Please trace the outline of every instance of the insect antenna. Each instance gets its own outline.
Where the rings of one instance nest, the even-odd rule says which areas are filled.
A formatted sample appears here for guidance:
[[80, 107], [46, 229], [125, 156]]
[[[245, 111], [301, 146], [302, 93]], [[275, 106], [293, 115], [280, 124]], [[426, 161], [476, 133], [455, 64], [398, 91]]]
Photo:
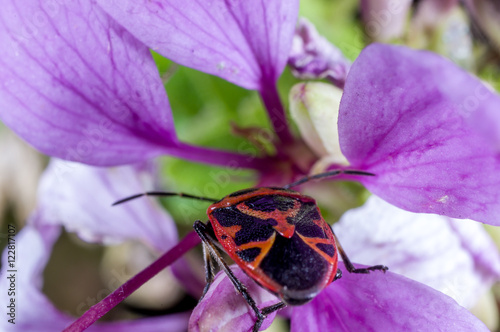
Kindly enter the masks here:
[[175, 196], [189, 198], [194, 199], [211, 202], [214, 203], [219, 201], [219, 199], [215, 199], [199, 196], [192, 195], [183, 193], [170, 192], [156, 191], [151, 191], [133, 195], [119, 200], [113, 203], [112, 206], [118, 205], [135, 199], [144, 196]]
[[310, 176], [307, 176], [297, 181], [290, 184], [284, 186], [283, 188], [286, 189], [314, 180], [338, 175], [343, 174], [359, 175], [366, 176], [375, 176], [375, 174], [367, 172], [362, 171], [350, 170], [332, 170], [334, 171], [330, 171]]

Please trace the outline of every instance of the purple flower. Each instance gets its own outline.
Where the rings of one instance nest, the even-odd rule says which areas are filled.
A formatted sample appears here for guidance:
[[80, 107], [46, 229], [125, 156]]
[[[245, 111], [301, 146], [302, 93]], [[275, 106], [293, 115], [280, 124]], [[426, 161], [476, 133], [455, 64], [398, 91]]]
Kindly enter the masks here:
[[[16, 240], [19, 258], [18, 271], [23, 271], [16, 274], [16, 312], [15, 325], [10, 323], [4, 318], [0, 323], [0, 329], [7, 331], [60, 331], [72, 322], [74, 318], [58, 310], [42, 292], [43, 278], [43, 270], [50, 256], [53, 244], [57, 239], [60, 232], [60, 227], [54, 226], [41, 225], [39, 217], [35, 213], [30, 220], [28, 225], [19, 233]], [[121, 321], [98, 324], [91, 327], [88, 331], [135, 331], [139, 330], [156, 331], [163, 331], [167, 328], [171, 331], [184, 331], [188, 321], [189, 313], [180, 313], [162, 317], [128, 321]], [[3, 289], [9, 289], [8, 279], [2, 278], [0, 285]], [[6, 266], [7, 260], [7, 253], [5, 250], [1, 266]], [[3, 269], [2, 276], [9, 275]], [[2, 299], [8, 299], [6, 295], [2, 294]]]
[[[19, 247], [24, 248], [20, 255], [33, 258], [20, 266], [30, 278], [21, 280], [18, 286], [21, 291], [19, 298], [32, 297], [42, 309], [30, 310], [23, 306], [17, 328], [26, 329], [35, 324], [40, 329], [59, 330], [71, 322], [72, 318], [57, 311], [40, 290], [38, 282], [33, 283], [31, 277], [39, 280], [61, 226], [75, 230], [88, 241], [109, 242], [114, 235], [114, 242], [123, 239], [141, 239], [158, 250], [167, 250], [175, 241], [175, 233], [171, 234], [171, 223], [166, 215], [149, 200], [140, 200], [130, 203], [125, 211], [104, 208], [111, 202], [117, 199], [122, 191], [139, 192], [151, 187], [153, 179], [148, 176], [152, 167], [124, 167], [107, 170], [54, 160], [45, 173], [40, 184], [40, 207], [19, 237]], [[403, 255], [402, 262], [418, 254], [422, 259], [421, 263], [411, 260], [407, 263], [391, 263], [403, 272], [410, 270], [429, 269], [429, 258], [418, 251], [434, 241], [447, 241], [449, 248], [458, 259], [442, 254], [434, 258], [436, 265], [453, 264], [472, 279], [480, 282], [468, 282], [467, 293], [473, 296], [499, 276], [500, 259], [491, 249], [491, 243], [478, 230], [468, 233], [476, 243], [470, 243], [473, 250], [452, 247], [453, 237], [428, 228], [436, 223], [432, 220], [405, 220], [409, 218], [429, 218], [421, 214], [413, 214], [380, 202], [373, 201], [357, 211], [349, 212], [336, 229], [355, 258], [363, 262], [392, 258], [383, 252]], [[389, 314], [373, 313], [376, 317], [369, 318], [369, 313], [377, 308], [363, 304], [367, 324], [390, 324], [392, 317], [400, 315], [399, 322], [410, 319], [415, 308], [414, 302], [405, 302], [393, 297], [392, 292], [381, 291], [379, 283], [388, 287], [397, 282], [406, 296], [418, 296], [419, 302], [436, 303], [430, 312], [421, 313], [418, 317], [425, 317], [438, 307], [441, 315], [451, 321], [460, 316], [462, 328], [481, 327], [474, 317], [446, 297], [414, 282], [393, 274], [388, 274], [385, 281], [375, 278], [350, 275], [345, 271], [343, 279], [351, 281], [346, 284], [335, 282], [308, 305], [288, 310], [293, 330], [303, 330], [313, 323], [303, 317], [305, 311], [309, 317], [324, 316], [319, 312], [346, 312], [353, 314], [368, 296], [389, 304], [398, 303], [398, 308], [384, 310]], [[204, 299], [191, 315], [190, 328], [194, 331], [205, 326], [242, 330], [251, 327], [255, 319], [240, 295], [236, 293], [224, 274], [219, 275]], [[95, 330], [121, 328], [133, 330], [138, 328], [184, 330], [187, 323], [187, 314], [180, 314], [161, 318], [94, 326]], [[235, 269], [236, 274], [255, 296], [262, 307], [273, 303], [278, 300], [271, 294], [259, 287], [239, 270]], [[469, 252], [477, 257], [478, 267], [487, 260], [492, 272], [485, 269], [488, 265], [483, 265], [483, 274], [472, 269], [465, 270], [463, 264], [471, 256]], [[413, 232], [412, 237], [402, 233], [397, 242], [399, 246], [394, 246], [394, 228], [386, 223], [399, 214], [398, 223], [403, 231]], [[313, 320], [317, 327], [358, 324], [356, 320], [343, 319], [342, 323], [334, 318], [330, 320]], [[338, 299], [343, 297], [359, 294], [359, 302], [343, 302]], [[421, 226], [421, 235], [412, 231], [412, 225]], [[372, 244], [363, 239], [364, 232], [373, 240]], [[362, 226], [361, 221], [374, 218], [368, 225]], [[431, 280], [450, 280], [440, 275]], [[270, 315], [264, 324], [269, 325], [274, 315]], [[369, 260], [362, 256], [368, 252], [372, 254]], [[116, 232], [117, 228], [128, 233], [121, 235]], [[438, 323], [426, 322], [431, 329]], [[385, 230], [379, 236], [373, 229]], [[365, 244], [365, 248], [355, 248], [361, 242]], [[83, 194], [87, 192], [98, 193], [98, 196]], [[417, 239], [419, 246], [410, 246]], [[449, 275], [457, 274], [455, 269]]]
[[362, 207], [347, 211], [333, 227], [343, 246], [353, 261], [366, 265], [373, 265], [382, 261], [389, 266], [391, 271], [428, 285], [450, 296], [461, 305], [470, 309], [478, 302], [480, 296], [489, 290], [494, 283], [500, 279], [500, 253], [490, 237], [480, 223], [469, 220], [455, 220], [443, 216], [409, 212], [395, 207], [372, 195]]
[[[324, 331], [325, 326], [338, 326], [340, 331], [350, 331], [371, 329], [375, 331], [420, 331], [425, 330], [440, 331], [489, 331], [486, 327], [464, 308], [459, 306], [450, 298], [431, 288], [388, 271], [387, 274], [355, 275], [340, 279], [337, 283], [330, 286], [310, 303], [302, 307], [293, 309], [291, 316], [291, 331]], [[340, 264], [343, 274], [348, 273]]]
[[[317, 157], [290, 133], [275, 85], [288, 59], [299, 2], [208, 1], [197, 3], [172, 0], [112, 3], [103, 1], [60, 3], [32, 3], [5, 2], [0, 15], [0, 44], [7, 47], [0, 49], [0, 116], [5, 123], [42, 152], [64, 159], [102, 166], [133, 164], [164, 154], [210, 164], [254, 169], [260, 172], [260, 183], [271, 182], [280, 184], [288, 173], [294, 177], [307, 173]], [[355, 177], [370, 190], [390, 203], [409, 211], [441, 214], [457, 218], [469, 218], [495, 225], [500, 208], [497, 188], [500, 180], [498, 151], [500, 118], [497, 111], [500, 99], [477, 80], [437, 55], [394, 46], [373, 45], [364, 50], [352, 66], [346, 80], [338, 118], [339, 145], [351, 168], [374, 173], [373, 177]], [[179, 63], [223, 78], [245, 88], [259, 91], [276, 134], [276, 156], [263, 157], [198, 147], [178, 140], [166, 94], [151, 56], [149, 48]], [[303, 330], [307, 309], [316, 314], [324, 307], [329, 317], [353, 315], [352, 326], [374, 324], [383, 329], [399, 315], [407, 314], [407, 326], [420, 329], [422, 317], [430, 314], [432, 327], [455, 325], [464, 330], [484, 328], [474, 317], [443, 294], [398, 275], [375, 273], [369, 276], [347, 276], [331, 286], [305, 307], [289, 310], [293, 328]], [[125, 210], [117, 217], [95, 213], [91, 206], [102, 197], [109, 198], [118, 193], [108, 175], [97, 174], [97, 180], [85, 180], [82, 184], [105, 183], [102, 196], [80, 197], [54, 191], [54, 198], [67, 204], [53, 205], [43, 203], [43, 228], [36, 231], [42, 245], [33, 248], [50, 247], [53, 240], [50, 224], [64, 224], [87, 240], [106, 241], [128, 238], [140, 238], [158, 250], [170, 249], [176, 238], [166, 230], [173, 226], [169, 221], [160, 226], [157, 209], [142, 206], [136, 216]], [[142, 272], [105, 300], [102, 306], [107, 310], [153, 275]], [[155, 271], [169, 264], [197, 242], [189, 236], [153, 265]], [[219, 315], [223, 312], [219, 296], [206, 296], [217, 305], [204, 307], [191, 318], [192, 327], [213, 310]], [[251, 312], [243, 310], [235, 320], [230, 315], [223, 318], [234, 326], [252, 323]], [[346, 301], [351, 293], [356, 303], [368, 302], [370, 313], [353, 310]], [[232, 289], [225, 278], [218, 284], [222, 293]], [[50, 312], [50, 323], [68, 319]], [[118, 226], [121, 216], [135, 219]], [[43, 264], [50, 250], [45, 250], [39, 259]], [[329, 117], [331, 128], [337, 128], [335, 117]], [[328, 168], [345, 168], [332, 161]], [[32, 269], [33, 275], [40, 276], [41, 269]], [[90, 324], [88, 315], [81, 326]], [[328, 320], [338, 325], [345, 320]], [[70, 217], [84, 209], [76, 219]]]
[[[308, 143], [313, 145], [315, 151], [329, 151], [325, 156], [322, 152], [322, 167], [334, 169], [348, 162], [348, 167], [374, 173], [375, 177], [362, 177], [358, 179], [372, 192], [394, 205], [412, 212], [435, 213], [461, 219], [468, 218], [498, 226], [498, 188], [500, 184], [500, 164], [498, 147], [500, 127], [500, 98], [481, 82], [443, 58], [427, 51], [414, 51], [404, 47], [375, 44], [365, 49], [351, 67], [340, 103], [338, 119], [338, 143], [334, 130], [327, 129], [335, 126], [337, 92], [332, 88], [315, 85], [300, 85], [293, 90], [293, 99], [299, 102], [305, 110], [291, 112], [300, 116], [299, 126]], [[332, 106], [324, 108], [328, 101]]]
[[47, 168], [39, 184], [39, 208], [43, 209], [44, 224], [64, 225], [69, 232], [74, 232], [86, 242], [110, 244], [118, 243], [128, 239], [137, 239], [147, 243], [158, 252], [164, 252], [171, 248], [178, 240], [177, 231], [172, 219], [157, 203], [150, 200], [142, 200], [128, 204], [121, 209], [111, 208], [111, 204], [123, 197], [123, 193], [134, 193], [157, 189], [154, 176], [155, 172], [153, 165], [147, 164], [109, 168], [99, 168], [53, 159]]
[[[347, 212], [333, 228], [341, 240], [344, 248], [352, 260], [370, 265], [385, 261], [394, 273], [362, 275], [349, 274], [341, 265], [343, 277], [329, 286], [310, 303], [299, 307], [291, 307], [283, 314], [291, 320], [292, 331], [322, 331], [327, 326], [335, 326], [345, 331], [366, 330], [368, 326], [374, 330], [418, 331], [425, 330], [432, 331], [446, 329], [445, 321], [457, 323], [454, 330], [463, 331], [488, 330], [478, 323], [468, 311], [461, 307], [471, 308], [478, 301], [479, 297], [500, 278], [500, 254], [490, 238], [480, 224], [470, 221], [454, 221], [442, 216], [411, 213], [392, 206], [373, 195], [364, 206]], [[194, 331], [202, 331], [206, 325], [221, 329], [248, 330], [253, 324], [252, 312], [247, 312], [243, 318], [244, 302], [234, 303], [238, 298], [225, 274], [220, 274], [206, 297], [195, 309], [190, 319], [190, 328]], [[276, 303], [279, 299], [270, 297], [269, 293], [260, 289], [235, 266], [232, 271], [251, 288], [262, 307]], [[441, 292], [432, 290], [425, 284]]]
[[[264, 5], [232, 3], [208, 10], [202, 6], [192, 10], [189, 15], [169, 15], [178, 8], [174, 1], [163, 4], [124, 2], [121, 6], [101, 5], [123, 25], [119, 25], [95, 3], [73, 3], [52, 7], [34, 3], [24, 6], [7, 3], [1, 16], [0, 42], [9, 46], [1, 50], [0, 77], [5, 88], [0, 91], [0, 117], [19, 134], [42, 151], [51, 155], [96, 165], [114, 165], [142, 161], [161, 153], [201, 162], [259, 170], [264, 181], [274, 182], [283, 175], [282, 166], [288, 163], [290, 174], [305, 173], [314, 160], [312, 155], [297, 142], [291, 149], [277, 143], [279, 155], [273, 159], [197, 147], [178, 141], [164, 90], [146, 45], [165, 53], [181, 63], [218, 74], [243, 86], [260, 90], [278, 136], [285, 142], [289, 142], [288, 125], [281, 123], [281, 106], [274, 84], [282, 70], [291, 45], [297, 5], [276, 1]], [[340, 107], [338, 124], [341, 150], [353, 168], [372, 172], [378, 176], [359, 178], [368, 189], [395, 205], [411, 211], [444, 214], [457, 218], [470, 218], [495, 225], [499, 207], [496, 190], [499, 180], [497, 153], [499, 117], [494, 111], [500, 103], [498, 96], [488, 90], [477, 80], [436, 55], [395, 46], [373, 45], [361, 53], [348, 76]], [[210, 51], [213, 44], [197, 39], [200, 35], [214, 40], [222, 54]], [[34, 27], [23, 18], [40, 17], [40, 24]], [[220, 61], [226, 61], [228, 70], [213, 70]], [[232, 51], [241, 55], [230, 60], [223, 57]], [[44, 61], [36, 60], [39, 53], [44, 54]], [[184, 44], [179, 42], [181, 36], [187, 38]]]
[[[291, 320], [291, 331], [322, 331], [333, 328], [342, 331], [366, 330], [379, 331], [420, 331], [424, 330], [437, 331], [489, 331], [486, 327], [466, 309], [460, 306], [451, 298], [425, 285], [390, 272], [384, 273], [373, 273], [369, 275], [350, 274], [344, 269], [343, 264], [338, 264], [344, 274], [342, 278], [334, 282], [309, 303], [301, 306], [288, 308], [285, 313]], [[251, 331], [255, 319], [252, 311], [248, 311], [246, 304], [235, 291], [228, 278], [219, 273], [210, 292], [195, 309], [190, 319], [190, 331], [206, 331], [209, 326], [221, 331]], [[279, 302], [277, 298], [273, 302], [262, 288], [252, 287], [254, 298], [263, 299], [257, 303], [262, 306]], [[235, 274], [245, 285], [254, 285], [253, 281], [241, 272]], [[222, 293], [226, 296], [216, 296]], [[246, 311], [246, 316], [240, 316]]]
[[292, 69], [293, 74], [297, 77], [303, 79], [320, 79], [325, 78], [341, 88], [344, 86], [346, 76], [350, 66], [350, 61], [346, 59], [340, 50], [330, 43], [318, 33], [314, 25], [304, 18], [300, 18], [293, 41], [292, 48], [288, 61], [288, 64]]
[[[206, 331], [242, 331], [251, 330], [256, 320], [255, 315], [246, 304], [239, 293], [235, 292], [234, 287], [223, 271], [216, 276], [216, 277], [211, 287], [203, 299], [194, 310], [190, 318], [189, 327], [189, 331], [193, 332]], [[260, 309], [279, 302], [279, 300], [272, 294], [262, 289], [239, 268], [233, 265], [231, 268], [236, 277], [245, 285], [258, 305]], [[261, 328], [262, 330], [268, 328], [276, 315], [275, 311], [265, 319]]]
[[0, 118], [17, 133], [42, 152], [60, 158], [94, 165], [107, 166], [134, 163], [163, 154], [231, 167], [262, 168], [267, 162], [239, 154], [191, 146], [177, 139], [172, 116], [166, 93], [151, 55], [148, 46], [182, 64], [220, 76], [246, 88], [259, 90], [268, 109], [277, 134], [285, 143], [292, 141], [277, 92], [275, 84], [286, 63], [292, 40], [299, 2], [274, 0], [263, 3], [224, 3], [209, 1], [193, 4], [184, 1], [154, 2], [122, 2], [118, 4], [89, 2], [47, 3], [40, 1], [25, 3], [5, 3], [0, 18], [0, 44], [4, 46], [0, 51], [0, 77], [3, 87], [0, 93]]
[[[129, 239], [140, 241], [154, 252], [162, 252], [170, 249], [177, 241], [177, 233], [171, 218], [156, 202], [149, 200], [133, 202], [123, 210], [109, 208], [111, 203], [122, 197], [122, 191], [135, 192], [150, 189], [154, 180], [151, 176], [150, 166], [127, 166], [111, 169], [96, 168], [74, 163], [57, 160], [53, 160], [43, 175], [40, 185], [38, 206], [26, 225], [15, 238], [17, 254], [16, 269], [16, 316], [14, 325], [3, 319], [0, 323], [3, 329], [25, 331], [29, 330], [46, 331], [61, 330], [76, 319], [59, 311], [42, 292], [43, 272], [52, 252], [52, 248], [60, 233], [63, 225], [68, 230], [73, 230], [84, 240], [95, 243], [117, 243]], [[168, 329], [172, 331], [184, 331], [190, 314], [185, 312], [169, 316], [134, 321], [106, 323], [93, 326], [91, 330], [100, 331], [113, 331], [119, 329], [125, 331], [143, 330], [158, 331]], [[8, 275], [7, 251], [3, 251], [2, 276]], [[8, 289], [8, 279], [2, 277], [0, 284], [1, 289]], [[93, 304], [83, 301], [77, 310], [84, 310]], [[1, 296], [4, 301], [10, 301], [4, 291]], [[125, 280], [119, 280], [117, 286]]]
[[404, 47], [375, 44], [366, 48], [352, 66], [348, 77], [340, 105], [338, 125], [341, 150], [350, 163], [351, 167], [374, 173], [375, 177], [365, 177], [360, 180], [370, 191], [392, 204], [409, 211], [439, 214], [461, 219], [467, 218], [498, 226], [499, 205], [500, 167], [499, 150], [500, 134], [500, 98], [481, 82], [443, 58], [427, 51], [414, 51]]

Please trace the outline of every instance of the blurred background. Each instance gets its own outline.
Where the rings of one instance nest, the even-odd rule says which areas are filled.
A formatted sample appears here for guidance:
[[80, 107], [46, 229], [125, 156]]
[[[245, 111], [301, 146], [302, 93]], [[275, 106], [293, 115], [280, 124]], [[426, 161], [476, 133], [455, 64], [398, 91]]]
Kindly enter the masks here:
[[[393, 1], [310, 0], [301, 2], [300, 15], [309, 19], [323, 35], [352, 61], [367, 44], [375, 41], [403, 44], [416, 48], [428, 49], [444, 55], [466, 70], [478, 76], [493, 89], [500, 90], [500, 2], [491, 0], [452, 1], [440, 0], [401, 1], [404, 10], [399, 10], [397, 15], [387, 15], [394, 5]], [[173, 63], [157, 54], [153, 54], [167, 91], [180, 140], [197, 145], [237, 151], [246, 141], [244, 128], [271, 128], [257, 92], [245, 90], [220, 79]], [[44, 291], [58, 308], [75, 316], [82, 314], [82, 300], [91, 305], [108, 295], [110, 291], [142, 268], [145, 261], [151, 261], [159, 253], [152, 253], [139, 243], [128, 243], [107, 248], [83, 242], [72, 234], [64, 233], [58, 241], [45, 271]], [[18, 138], [7, 128], [0, 124], [0, 204], [1, 230], [0, 247], [4, 248], [8, 225], [16, 225], [18, 233], [35, 206], [38, 180], [48, 162], [48, 157], [41, 155]], [[226, 171], [222, 174], [218, 168], [162, 156], [160, 160], [163, 187], [169, 190], [218, 197], [255, 184], [256, 179], [252, 171]], [[104, 319], [118, 319], [183, 311], [193, 307], [198, 300], [184, 293], [168, 271], [157, 277], [110, 313]], [[339, 202], [334, 208], [319, 201], [326, 220], [331, 223], [335, 222], [345, 210], [362, 204], [367, 195], [359, 185], [340, 183], [318, 184], [314, 190], [329, 190]], [[181, 236], [191, 229], [194, 219], [206, 220], [206, 204], [174, 198], [161, 200], [178, 225]], [[289, 89], [298, 81], [287, 67], [279, 82], [280, 94], [287, 110]], [[491, 329], [498, 330], [498, 311], [495, 303], [479, 310], [484, 313]], [[200, 252], [193, 251], [188, 258], [203, 280], [203, 265]], [[277, 320], [269, 330], [287, 330], [287, 321]], [[216, 192], [212, 192], [210, 185], [216, 178], [222, 181]], [[500, 243], [499, 231], [489, 226], [490, 234]], [[125, 271], [121, 276], [108, 271]], [[261, 142], [266, 147], [272, 152], [272, 147]]]

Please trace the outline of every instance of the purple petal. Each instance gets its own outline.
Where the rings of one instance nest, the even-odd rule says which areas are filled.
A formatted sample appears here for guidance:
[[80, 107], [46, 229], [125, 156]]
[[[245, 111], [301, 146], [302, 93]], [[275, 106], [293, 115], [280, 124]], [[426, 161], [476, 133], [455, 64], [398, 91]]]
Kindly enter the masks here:
[[126, 239], [139, 239], [161, 252], [168, 250], [178, 239], [175, 225], [169, 215], [152, 198], [142, 198], [116, 206], [110, 206], [116, 201], [127, 196], [154, 189], [154, 179], [150, 169], [137, 166], [125, 166], [107, 169], [94, 167], [53, 159], [40, 181], [39, 195], [45, 223], [63, 225], [70, 231], [75, 231], [84, 241], [113, 243], [120, 242]]
[[106, 11], [140, 40], [157, 52], [182, 65], [215, 75], [248, 89], [260, 89], [264, 81], [276, 82], [286, 63], [298, 14], [299, 1], [270, 0], [266, 1], [187, 1], [179, 0], [157, 1], [134, 1], [130, 0], [117, 2], [97, 1]]
[[[35, 214], [30, 221], [16, 237], [16, 253], [19, 258], [16, 262], [16, 293], [15, 297], [16, 309], [15, 325], [9, 323], [7, 319], [1, 319], [0, 324], [0, 329], [7, 331], [60, 331], [75, 319], [57, 310], [45, 295], [41, 292], [43, 271], [52, 251], [52, 246], [59, 236], [60, 226], [45, 225], [39, 214]], [[184, 331], [189, 317], [186, 312], [162, 317], [130, 321], [111, 322], [92, 326], [88, 331], [135, 331], [139, 330], [150, 331]], [[7, 251], [4, 251], [2, 261], [2, 277], [0, 281], [0, 287], [4, 290], [8, 289], [8, 279], [4, 276], [12, 274], [6, 271], [7, 261]], [[1, 292], [0, 298], [4, 304], [10, 302], [7, 292]]]
[[0, 118], [17, 133], [40, 151], [59, 158], [97, 165], [116, 165], [142, 161], [162, 153], [177, 144], [172, 116], [166, 94], [154, 62], [148, 48], [136, 39], [92, 2], [54, 2], [32, 1], [20, 2], [3, 1], [0, 17], [0, 104]]
[[[216, 277], [213, 283], [203, 299], [195, 308], [190, 319], [189, 326], [189, 331], [193, 332], [204, 331], [251, 331], [255, 323], [256, 319], [255, 314], [245, 301], [240, 293], [236, 292], [234, 286], [224, 272], [220, 272]], [[258, 285], [234, 264], [231, 268], [235, 275], [246, 287], [260, 309], [279, 302], [279, 299]], [[261, 331], [269, 327], [277, 312], [268, 315], [261, 327]]]
[[172, 332], [184, 332], [188, 323], [189, 317], [189, 312], [184, 312], [182, 313], [177, 313], [159, 317], [148, 318], [132, 320], [102, 323], [91, 326], [87, 331], [92, 332], [134, 332], [138, 331], [159, 332], [163, 332], [167, 331]]
[[326, 78], [332, 81], [332, 83], [342, 88], [344, 85], [346, 76], [351, 64], [344, 56], [340, 50], [319, 34], [314, 25], [304, 18], [300, 18], [293, 41], [292, 49], [289, 57], [288, 64], [292, 69], [292, 73], [297, 77], [303, 79], [319, 79]]
[[500, 98], [489, 90], [478, 80], [443, 58], [429, 52], [412, 50], [404, 47], [375, 44], [365, 49], [353, 65], [347, 79], [341, 104], [338, 122], [341, 150], [353, 167], [374, 173], [375, 177], [364, 177], [360, 180], [374, 193], [394, 205], [410, 211], [441, 214], [456, 218], [468, 218], [496, 225], [500, 224], [498, 217], [500, 213], [500, 162], [499, 153], [500, 131]]
[[445, 216], [412, 213], [393, 206], [372, 195], [362, 207], [347, 211], [335, 225], [334, 229], [349, 257], [353, 261], [368, 265], [382, 264], [388, 266], [390, 270], [432, 287], [452, 297], [462, 306], [470, 308], [476, 304], [479, 299], [496, 281], [500, 280], [500, 255], [492, 240], [481, 224], [470, 220], [453, 220]]
[[291, 332], [298, 332], [305, 331], [310, 332], [330, 330], [341, 331], [466, 331], [489, 331], [484, 324], [466, 309], [460, 306], [451, 298], [425, 285], [390, 272], [385, 273], [375, 272], [368, 274], [349, 274], [344, 268], [343, 264], [338, 264], [344, 274], [341, 279], [333, 283], [321, 293], [310, 303], [293, 309], [291, 320]]

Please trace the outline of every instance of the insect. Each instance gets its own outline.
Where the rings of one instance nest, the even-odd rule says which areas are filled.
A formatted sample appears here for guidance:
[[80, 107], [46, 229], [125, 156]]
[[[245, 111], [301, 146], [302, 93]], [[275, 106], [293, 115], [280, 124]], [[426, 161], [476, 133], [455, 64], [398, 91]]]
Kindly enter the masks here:
[[[375, 176], [370, 173], [352, 170], [336, 170], [305, 177], [283, 187], [266, 187], [245, 189], [230, 194], [219, 200], [181, 193], [163, 192], [147, 192], [127, 197], [113, 204], [117, 205], [142, 196], [178, 196], [212, 202], [207, 211], [209, 222], [205, 223], [197, 220], [193, 227], [203, 242], [206, 277], [206, 284], [202, 297], [206, 294], [214, 278], [217, 264], [225, 272], [235, 287], [258, 317], [252, 331], [258, 332], [267, 315], [288, 305], [299, 305], [307, 303], [331, 283], [341, 277], [341, 270], [337, 268], [339, 253], [349, 273], [366, 273], [377, 270], [385, 272], [389, 268], [379, 265], [356, 269], [349, 259], [332, 229], [323, 219], [314, 199], [289, 188], [294, 187], [312, 180], [344, 174], [367, 176]], [[237, 279], [221, 255], [221, 250], [227, 253], [244, 272], [261, 286], [279, 297], [281, 301], [276, 304], [260, 309], [247, 291], [245, 286]]]

